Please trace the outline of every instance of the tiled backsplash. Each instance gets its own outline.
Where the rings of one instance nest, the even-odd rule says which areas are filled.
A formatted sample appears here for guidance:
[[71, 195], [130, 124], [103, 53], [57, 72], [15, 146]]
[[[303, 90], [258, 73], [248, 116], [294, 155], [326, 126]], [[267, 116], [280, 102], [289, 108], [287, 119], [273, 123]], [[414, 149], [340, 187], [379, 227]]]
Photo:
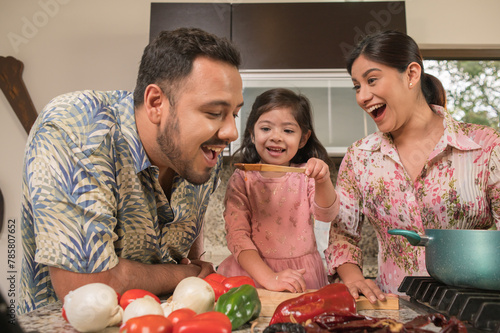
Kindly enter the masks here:
[[[221, 182], [218, 188], [212, 197], [206, 213], [204, 232], [204, 242], [206, 252], [205, 256], [205, 260], [210, 261], [217, 265], [225, 258], [231, 254], [226, 245], [224, 222], [223, 215], [224, 207], [223, 202], [226, 190], [228, 180], [234, 170], [230, 165], [230, 159], [226, 157], [224, 169], [221, 176]], [[371, 226], [366, 223], [363, 228], [363, 237], [360, 245], [363, 251], [364, 257], [364, 263], [363, 272], [366, 277], [375, 277], [377, 273], [377, 256], [378, 248], [376, 236]], [[321, 223], [316, 229], [316, 235], [321, 238], [317, 239], [321, 254], [324, 247], [327, 242], [327, 227]], [[340, 161], [336, 160], [337, 168]], [[335, 180], [336, 174], [331, 176]]]

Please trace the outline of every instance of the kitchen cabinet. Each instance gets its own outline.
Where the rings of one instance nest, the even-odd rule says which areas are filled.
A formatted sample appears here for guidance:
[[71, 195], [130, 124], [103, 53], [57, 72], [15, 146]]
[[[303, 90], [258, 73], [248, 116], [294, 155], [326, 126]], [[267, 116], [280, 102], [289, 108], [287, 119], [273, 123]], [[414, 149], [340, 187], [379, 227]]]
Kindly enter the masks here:
[[150, 40], [162, 30], [169, 30], [181, 27], [198, 27], [231, 40], [239, 47], [242, 55], [242, 69], [329, 69], [345, 67], [344, 58], [357, 42], [367, 34], [380, 30], [395, 30], [406, 32], [405, 1], [379, 1], [375, 2], [339, 2], [270, 3], [151, 3]]
[[406, 32], [405, 1], [381, 1], [383, 2], [276, 3], [151, 3], [151, 14], [150, 39], [160, 31], [173, 29], [184, 26], [198, 27], [232, 40], [240, 49], [242, 56], [241, 74], [243, 79], [245, 104], [237, 120], [240, 138], [224, 151], [225, 156], [230, 155], [238, 148], [249, 111], [257, 95], [265, 90], [278, 87], [285, 87], [304, 94], [312, 101], [316, 134], [331, 156], [343, 156], [352, 143], [376, 130], [375, 123], [357, 106], [350, 77], [345, 70], [345, 55], [367, 34], [380, 30], [392, 29]]
[[241, 71], [243, 82], [243, 95], [245, 103], [241, 110], [237, 119], [238, 130], [240, 135], [238, 139], [230, 145], [229, 149], [225, 151], [225, 155], [231, 155], [239, 148], [246, 122], [255, 98], [264, 91], [274, 88], [287, 88], [304, 95], [310, 100], [312, 108], [316, 135], [326, 148], [330, 156], [343, 156], [350, 145], [354, 142], [377, 130], [374, 122], [357, 104], [351, 79], [347, 72], [340, 70], [294, 71]]
[[312, 69], [345, 68], [345, 56], [361, 38], [370, 33], [380, 30], [395, 30], [406, 32], [405, 9], [404, 1], [390, 2], [343, 2], [321, 3], [308, 2], [300, 3], [235, 3], [232, 7], [232, 39], [239, 47], [243, 57], [242, 69]]
[[150, 41], [155, 37], [163, 30], [172, 30], [181, 27], [194, 27], [202, 29], [221, 37], [231, 39], [231, 5], [228, 3], [151, 3], [150, 33]]

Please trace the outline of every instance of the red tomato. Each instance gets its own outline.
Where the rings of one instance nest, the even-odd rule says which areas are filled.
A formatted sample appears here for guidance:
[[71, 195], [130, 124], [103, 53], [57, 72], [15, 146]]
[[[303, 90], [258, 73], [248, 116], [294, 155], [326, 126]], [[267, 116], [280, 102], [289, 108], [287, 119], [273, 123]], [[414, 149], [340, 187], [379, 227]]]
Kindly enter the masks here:
[[182, 321], [175, 325], [174, 324], [173, 333], [197, 333], [201, 332], [208, 333], [230, 333], [232, 329], [231, 323], [228, 317], [224, 314], [220, 312], [211, 311], [200, 314], [190, 319]]
[[173, 325], [171, 321], [165, 317], [161, 315], [143, 315], [145, 316], [135, 317], [131, 318], [121, 325], [119, 333], [172, 333], [173, 329]]
[[208, 312], [202, 313], [198, 315], [193, 318], [195, 320], [202, 320], [209, 319], [213, 321], [215, 321], [219, 323], [224, 324], [229, 327], [231, 327], [231, 322], [228, 316], [225, 314], [221, 312], [214, 311], [210, 311]]
[[62, 310], [62, 315], [63, 319], [67, 322], [69, 322], [67, 318], [66, 313], [63, 305]]
[[228, 290], [232, 288], [238, 287], [242, 285], [247, 284], [251, 285], [254, 287], [256, 287], [255, 283], [252, 278], [251, 278], [247, 276], [235, 276], [233, 277], [229, 277], [225, 279], [223, 283], [224, 285]]
[[182, 320], [191, 319], [196, 316], [196, 312], [195, 311], [188, 308], [182, 308], [173, 311], [166, 317], [173, 323], [171, 324], [175, 325]]
[[155, 295], [152, 293], [145, 290], [139, 289], [131, 289], [124, 292], [119, 301], [120, 306], [125, 310], [125, 309], [133, 300], [144, 297], [145, 296], [150, 296], [155, 299], [158, 303], [161, 303], [159, 298]]
[[117, 299], [119, 305], [120, 304], [121, 296], [118, 292], [115, 291], [117, 295]]
[[208, 280], [205, 280], [212, 288], [214, 292], [215, 296], [215, 301], [217, 301], [220, 296], [228, 291], [228, 289], [221, 283], [214, 280], [206, 279]]
[[217, 281], [215, 282], [223, 283], [223, 282], [226, 278], [226, 277], [220, 274], [216, 273], [212, 273], [208, 275], [203, 279], [207, 281], [208, 280]]
[[223, 294], [229, 290], [224, 286], [223, 282], [226, 278], [226, 277], [220, 274], [216, 273], [212, 273], [205, 277], [204, 280], [211, 285], [212, 289], [214, 290], [215, 296], [215, 300], [217, 301], [219, 297]]

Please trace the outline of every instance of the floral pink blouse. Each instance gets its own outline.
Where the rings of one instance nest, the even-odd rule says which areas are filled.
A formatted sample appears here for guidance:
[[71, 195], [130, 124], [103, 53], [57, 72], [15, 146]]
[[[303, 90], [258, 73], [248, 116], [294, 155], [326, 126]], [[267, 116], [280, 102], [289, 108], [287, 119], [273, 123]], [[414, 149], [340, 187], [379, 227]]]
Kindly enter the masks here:
[[[328, 223], [333, 220], [339, 209], [339, 202], [338, 198], [330, 207], [320, 207], [315, 202], [315, 180], [302, 173], [284, 173], [282, 177], [266, 178], [259, 172], [235, 170], [228, 183], [225, 200], [225, 209], [224, 213], [226, 232], [227, 245], [232, 254], [219, 265], [217, 272], [226, 276], [249, 275], [239, 264], [237, 259], [242, 250], [256, 250], [271, 269], [276, 272], [289, 268], [294, 269], [307, 269], [304, 278], [308, 289], [319, 289], [328, 283], [324, 265], [316, 245], [314, 230], [314, 220], [324, 221]], [[305, 164], [291, 164], [296, 167], [305, 167]]]
[[424, 247], [411, 246], [404, 237], [388, 235], [387, 230], [395, 228], [413, 230], [423, 234], [425, 229], [487, 229], [495, 225], [500, 230], [500, 137], [498, 132], [485, 126], [456, 122], [444, 108], [432, 106], [433, 110], [443, 117], [445, 129], [444, 135], [434, 149], [421, 173], [413, 183], [404, 169], [390, 135], [377, 132], [353, 144], [345, 156], [339, 169], [336, 188], [340, 201], [340, 211], [331, 226], [329, 244], [325, 252], [329, 275], [335, 275], [337, 267], [345, 263], [354, 263], [362, 267], [362, 254], [358, 245], [364, 220], [372, 224], [377, 234], [379, 247], [377, 284], [385, 292], [397, 293], [397, 289], [406, 275], [426, 275]]

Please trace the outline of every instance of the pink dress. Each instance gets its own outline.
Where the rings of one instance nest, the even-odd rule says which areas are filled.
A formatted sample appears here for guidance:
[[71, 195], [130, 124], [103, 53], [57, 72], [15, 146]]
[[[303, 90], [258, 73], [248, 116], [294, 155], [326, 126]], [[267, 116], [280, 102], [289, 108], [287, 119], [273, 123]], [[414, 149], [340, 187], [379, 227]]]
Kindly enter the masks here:
[[377, 234], [379, 247], [377, 284], [383, 291], [395, 293], [405, 276], [427, 275], [425, 263], [425, 247], [413, 247], [404, 237], [388, 235], [387, 230], [395, 228], [413, 230], [423, 234], [425, 229], [487, 229], [495, 225], [500, 230], [500, 134], [493, 129], [484, 126], [457, 122], [444, 108], [432, 106], [433, 110], [443, 118], [444, 134], [430, 155], [420, 175], [413, 182], [404, 168], [390, 135], [377, 132], [357, 142], [350, 147], [339, 169], [336, 188], [341, 203], [340, 212], [331, 226], [329, 246], [325, 252], [329, 275], [335, 275], [337, 267], [345, 263], [354, 263], [362, 267], [362, 253], [358, 246], [363, 222], [371, 223]]
[[315, 185], [314, 179], [310, 179], [302, 173], [287, 173], [277, 178], [267, 178], [262, 176], [260, 172], [253, 172], [236, 170], [229, 180], [225, 200], [225, 209], [224, 214], [226, 225], [226, 237], [228, 247], [232, 254], [219, 265], [217, 272], [226, 276], [250, 275], [238, 264], [237, 259], [241, 251], [252, 249], [257, 251], [270, 268], [277, 272], [287, 268], [296, 269], [305, 268], [306, 272], [304, 276], [308, 289], [316, 289], [328, 284], [325, 268], [317, 248], [314, 233], [314, 219], [321, 221], [331, 222], [335, 217], [339, 208], [338, 198], [331, 207], [323, 208], [316, 205], [314, 201]]

